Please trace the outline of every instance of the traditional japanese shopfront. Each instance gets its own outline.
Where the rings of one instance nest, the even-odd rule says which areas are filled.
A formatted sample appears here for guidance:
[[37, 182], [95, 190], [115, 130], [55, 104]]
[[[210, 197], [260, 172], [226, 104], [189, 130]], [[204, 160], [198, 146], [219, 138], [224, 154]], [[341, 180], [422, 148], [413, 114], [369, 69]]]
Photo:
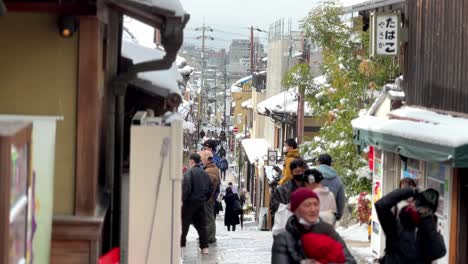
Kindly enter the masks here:
[[[444, 237], [448, 254], [436, 263], [462, 263], [455, 260], [466, 257], [466, 229], [463, 225], [467, 215], [466, 204], [463, 193], [465, 185], [461, 184], [468, 165], [468, 134], [460, 132], [468, 127], [468, 120], [438, 113], [419, 108], [405, 107], [390, 112], [391, 119], [387, 119], [370, 116], [361, 117], [353, 121], [356, 143], [362, 147], [374, 147], [373, 186], [373, 204], [384, 195], [399, 187], [399, 181], [404, 178], [413, 178], [421, 189], [432, 188], [438, 190], [440, 194], [439, 207], [436, 213], [438, 217], [438, 229]], [[375, 212], [373, 208], [372, 219], [372, 240], [371, 245], [374, 256], [381, 257], [385, 248], [385, 239]]]

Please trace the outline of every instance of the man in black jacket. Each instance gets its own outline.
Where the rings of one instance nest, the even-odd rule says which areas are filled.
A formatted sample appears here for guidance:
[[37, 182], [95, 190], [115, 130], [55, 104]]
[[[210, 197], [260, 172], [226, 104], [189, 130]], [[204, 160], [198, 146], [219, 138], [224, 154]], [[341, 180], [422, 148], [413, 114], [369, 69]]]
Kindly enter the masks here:
[[200, 164], [201, 160], [200, 154], [193, 153], [189, 156], [189, 160], [191, 168], [185, 173], [182, 186], [183, 195], [182, 200], [183, 200], [182, 213], [182, 225], [181, 246], [183, 249], [186, 245], [186, 238], [191, 222], [197, 230], [199, 237], [199, 245], [203, 255], [208, 253], [208, 241], [207, 218], [205, 209], [205, 205], [211, 197], [213, 190], [212, 183], [209, 175], [202, 169]]
[[[436, 228], [436, 218], [434, 214], [437, 210], [438, 205], [439, 195], [437, 191], [432, 188], [420, 193], [414, 188], [404, 188], [395, 190], [384, 196], [374, 205], [381, 225], [386, 237], [386, 244], [385, 255], [381, 261], [384, 264], [404, 263], [419, 264], [430, 264], [435, 260], [443, 257], [446, 253], [446, 249], [443, 238]], [[415, 198], [415, 206], [410, 205], [402, 208], [397, 217], [391, 209], [395, 207], [402, 201], [410, 198]]]
[[303, 159], [297, 158], [290, 163], [290, 170], [293, 176], [293, 179], [284, 184], [279, 186], [272, 194], [270, 202], [270, 207], [269, 209], [272, 220], [272, 223], [274, 223], [274, 217], [279, 207], [280, 203], [284, 204], [288, 204], [290, 200], [290, 196], [292, 192], [293, 192], [298, 188], [304, 186], [304, 172], [308, 167], [306, 163]]

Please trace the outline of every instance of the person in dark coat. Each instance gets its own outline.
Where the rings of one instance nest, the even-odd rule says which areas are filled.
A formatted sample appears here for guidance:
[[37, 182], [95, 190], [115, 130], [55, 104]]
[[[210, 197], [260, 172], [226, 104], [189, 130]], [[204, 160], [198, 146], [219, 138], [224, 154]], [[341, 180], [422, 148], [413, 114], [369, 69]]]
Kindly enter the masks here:
[[289, 264], [312, 263], [338, 263], [355, 264], [356, 262], [343, 240], [335, 230], [333, 226], [320, 220], [319, 216], [320, 206], [319, 196], [308, 188], [302, 187], [291, 193], [290, 204], [290, 209], [293, 214], [288, 220], [285, 229], [275, 236], [272, 248], [272, 264]]
[[202, 140], [205, 136], [205, 131], [202, 129], [200, 133], [200, 137]]
[[221, 155], [220, 166], [221, 177], [224, 182], [226, 178], [226, 171], [228, 170], [229, 166], [229, 164], [226, 158], [222, 156]]
[[231, 227], [232, 227], [232, 231], [235, 231], [236, 227], [236, 225], [240, 224], [239, 216], [239, 212], [235, 212], [235, 202], [236, 200], [240, 202], [240, 200], [238, 194], [233, 192], [231, 188], [227, 186], [225, 195], [223, 198], [226, 204], [224, 222], [227, 227], [228, 231], [231, 231]]
[[226, 157], [226, 150], [222, 147], [224, 146], [220, 146], [220, 149], [218, 151], [219, 156], [222, 158]]
[[226, 142], [226, 134], [224, 130], [223, 129], [220, 133], [220, 138], [221, 142]]
[[290, 169], [293, 175], [293, 179], [280, 186], [272, 193], [270, 200], [270, 204], [269, 211], [272, 219], [272, 223], [274, 223], [274, 217], [279, 208], [280, 203], [284, 204], [288, 204], [290, 200], [290, 196], [292, 192], [293, 192], [298, 188], [304, 186], [304, 173], [308, 166], [304, 160], [298, 158], [289, 163]]
[[182, 186], [182, 223], [181, 246], [183, 249], [186, 245], [186, 237], [189, 230], [190, 224], [193, 224], [199, 235], [199, 245], [203, 255], [208, 253], [208, 240], [207, 219], [205, 205], [212, 196], [213, 192], [212, 182], [210, 176], [200, 167], [201, 159], [200, 155], [196, 153], [192, 153], [189, 157], [189, 160], [191, 167], [184, 175]]
[[[437, 191], [433, 189], [429, 189], [423, 192], [419, 193], [416, 188], [401, 188], [393, 191], [386, 195], [376, 202], [375, 207], [381, 226], [386, 236], [386, 245], [385, 254], [380, 263], [385, 264], [402, 264], [406, 263], [417, 264], [430, 264], [435, 260], [443, 257], [446, 253], [446, 249], [442, 235], [437, 231], [436, 218], [434, 214], [437, 210], [438, 205], [439, 195]], [[415, 203], [404, 207], [395, 215], [393, 209], [397, 207], [400, 202], [407, 200], [414, 197]]]

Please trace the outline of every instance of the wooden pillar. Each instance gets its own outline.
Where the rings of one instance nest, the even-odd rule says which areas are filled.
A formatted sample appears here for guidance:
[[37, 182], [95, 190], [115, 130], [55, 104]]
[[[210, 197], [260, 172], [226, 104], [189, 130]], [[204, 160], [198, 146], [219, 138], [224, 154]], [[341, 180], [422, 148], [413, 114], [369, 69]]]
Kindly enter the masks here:
[[82, 16], [80, 19], [79, 42], [78, 79], [77, 120], [76, 168], [75, 210], [75, 215], [86, 216], [94, 215], [96, 206], [97, 196], [97, 188], [98, 166], [99, 158], [98, 154], [99, 146], [99, 127], [100, 113], [101, 109], [100, 104], [102, 95], [99, 91], [99, 49], [100, 39], [98, 18], [93, 16]]
[[[452, 186], [451, 200], [450, 223], [450, 237], [449, 248], [447, 254], [449, 254], [449, 263], [457, 263], [457, 254], [467, 254], [464, 252], [459, 252], [457, 249], [457, 244], [459, 237], [459, 227], [458, 223], [459, 209], [459, 196], [460, 198], [459, 192], [460, 188], [459, 183], [459, 169], [453, 169], [452, 180]], [[462, 224], [465, 225], [465, 223]]]

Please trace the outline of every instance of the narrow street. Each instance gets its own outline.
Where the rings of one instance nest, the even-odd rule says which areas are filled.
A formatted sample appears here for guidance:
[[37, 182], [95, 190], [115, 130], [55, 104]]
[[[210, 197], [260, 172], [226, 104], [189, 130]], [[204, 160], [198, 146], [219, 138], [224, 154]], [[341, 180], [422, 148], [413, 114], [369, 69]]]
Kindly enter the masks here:
[[[217, 227], [216, 231], [217, 242], [210, 246], [208, 255], [201, 255], [197, 240], [198, 236], [196, 231], [192, 225], [187, 238], [187, 246], [184, 253], [184, 264], [212, 264], [221, 263], [226, 264], [243, 263], [247, 264], [262, 263], [269, 263], [271, 258], [271, 247], [273, 242], [272, 233], [269, 231], [258, 231], [256, 224], [253, 217], [249, 215], [244, 216], [244, 226], [243, 231], [239, 224], [234, 232], [228, 232], [224, 224], [224, 211], [219, 214], [216, 219]], [[229, 181], [235, 182], [231, 171], [226, 176], [226, 181], [222, 183], [224, 189]]]

